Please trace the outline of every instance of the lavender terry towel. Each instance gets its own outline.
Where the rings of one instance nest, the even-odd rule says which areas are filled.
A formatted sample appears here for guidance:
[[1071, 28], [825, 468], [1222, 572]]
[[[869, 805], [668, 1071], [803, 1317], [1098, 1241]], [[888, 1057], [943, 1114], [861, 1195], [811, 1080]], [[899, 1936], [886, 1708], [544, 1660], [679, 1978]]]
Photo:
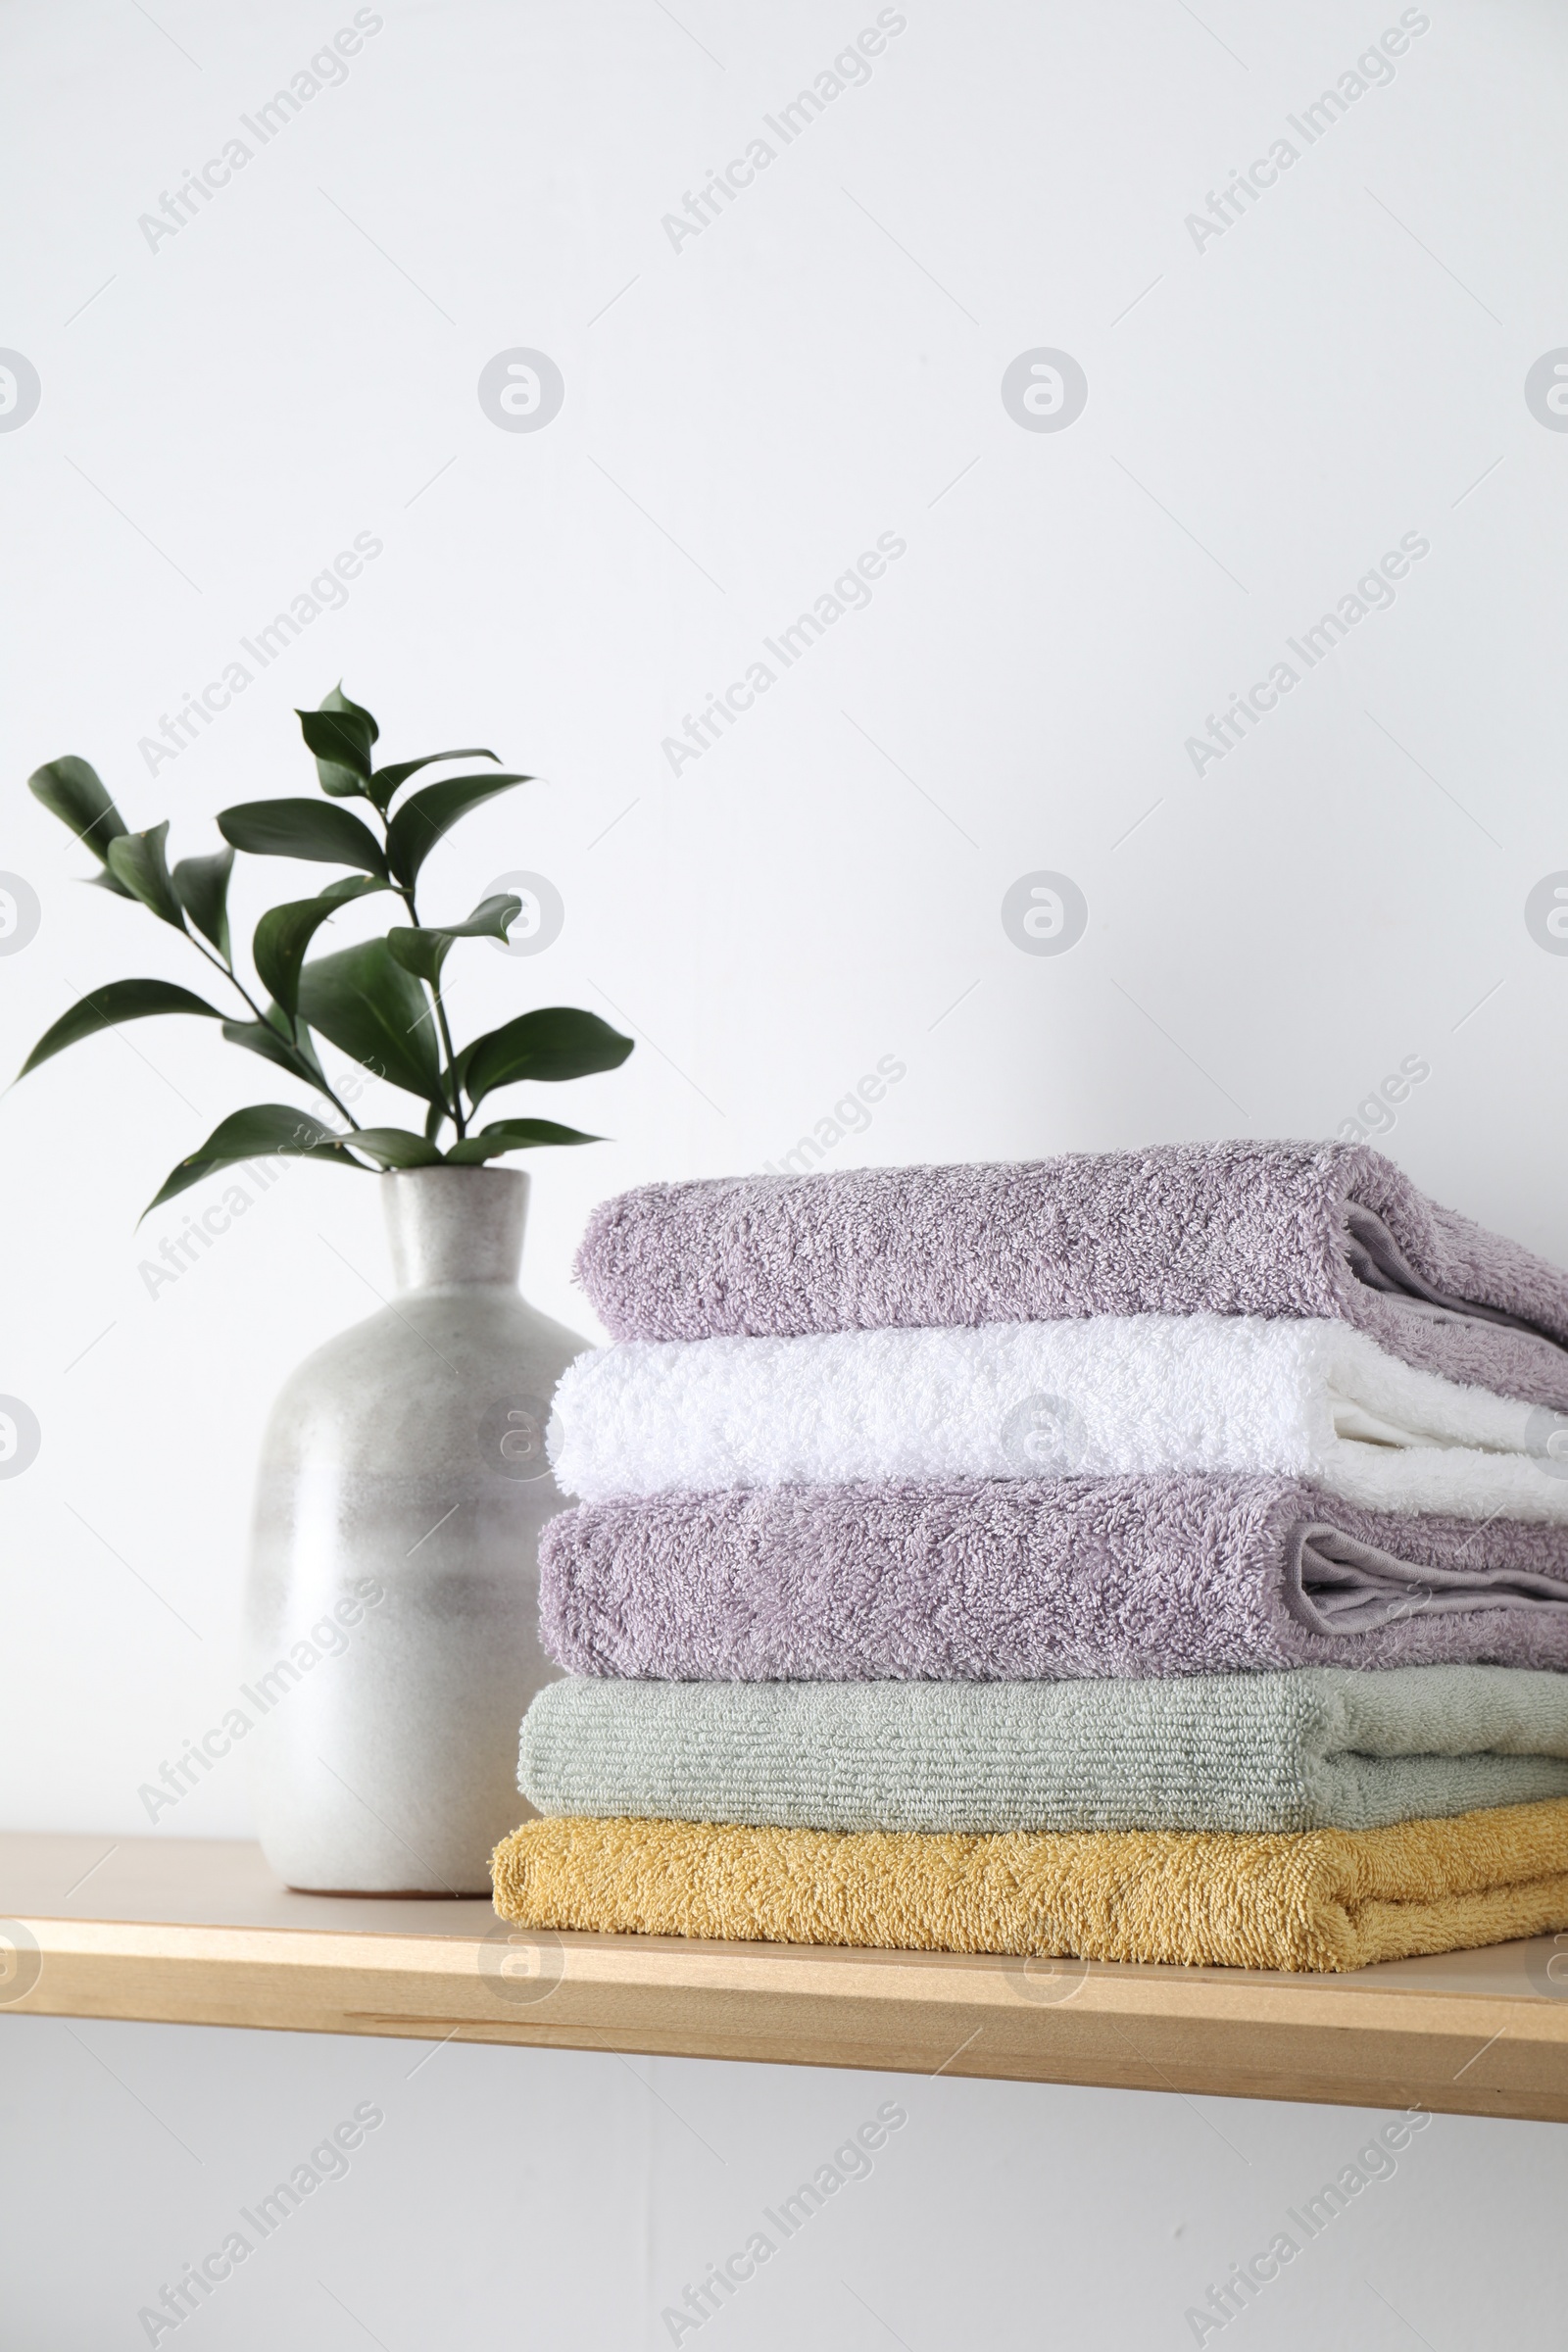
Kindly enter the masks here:
[[645, 1186], [597, 1208], [577, 1256], [577, 1276], [615, 1339], [684, 1340], [725, 1335], [785, 1337], [866, 1328], [979, 1324], [1117, 1314], [1197, 1312], [1344, 1319], [1413, 1364], [1530, 1402], [1568, 1407], [1568, 1274], [1426, 1198], [1389, 1159], [1361, 1145], [1239, 1141], [1000, 1165], [848, 1170], [802, 1177], [750, 1177]]
[[1169, 1677], [1324, 1665], [1377, 1668], [1460, 1662], [1568, 1671], [1568, 1528], [1367, 1511], [1292, 1478], [1193, 1476], [885, 1483], [662, 1494], [580, 1506], [551, 1520], [541, 1542], [541, 1627], [547, 1652], [571, 1675], [677, 1681], [1011, 1681]]

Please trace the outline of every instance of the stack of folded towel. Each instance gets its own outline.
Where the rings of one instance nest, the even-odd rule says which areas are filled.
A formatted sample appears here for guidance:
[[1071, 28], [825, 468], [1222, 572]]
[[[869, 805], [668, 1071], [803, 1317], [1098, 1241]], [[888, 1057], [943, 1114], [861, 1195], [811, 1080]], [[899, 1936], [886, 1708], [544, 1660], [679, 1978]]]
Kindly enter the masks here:
[[583, 1500], [548, 1528], [541, 1552], [544, 1642], [569, 1678], [542, 1690], [523, 1721], [520, 1788], [539, 1812], [496, 1852], [497, 1908], [531, 1927], [1325, 1970], [1568, 1929], [1568, 1275], [1425, 1200], [1388, 1160], [1359, 1146], [1234, 1143], [986, 1168], [918, 1168], [646, 1187], [596, 1212], [577, 1271], [615, 1344], [578, 1358], [562, 1383], [550, 1442], [558, 1482]]

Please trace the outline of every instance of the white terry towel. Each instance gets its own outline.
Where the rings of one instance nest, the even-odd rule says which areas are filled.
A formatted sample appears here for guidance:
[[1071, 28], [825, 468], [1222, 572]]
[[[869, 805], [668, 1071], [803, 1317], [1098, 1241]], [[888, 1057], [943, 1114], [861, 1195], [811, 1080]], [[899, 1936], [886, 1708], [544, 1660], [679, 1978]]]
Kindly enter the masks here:
[[692, 1342], [622, 1343], [582, 1354], [560, 1382], [547, 1443], [559, 1485], [585, 1500], [663, 1492], [908, 1478], [1102, 1476], [1139, 1472], [1273, 1472], [1309, 1477], [1345, 1498], [1378, 1509], [1568, 1523], [1568, 1419], [1410, 1366], [1341, 1321], [1198, 1315], [1078, 1318], [963, 1328], [859, 1330], [787, 1338], [717, 1337]]

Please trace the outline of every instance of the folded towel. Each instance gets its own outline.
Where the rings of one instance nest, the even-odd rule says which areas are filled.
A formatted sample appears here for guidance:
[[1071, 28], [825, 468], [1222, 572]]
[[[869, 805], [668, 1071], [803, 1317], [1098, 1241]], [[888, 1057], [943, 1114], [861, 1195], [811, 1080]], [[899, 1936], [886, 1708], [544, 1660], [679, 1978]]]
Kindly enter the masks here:
[[710, 1827], [653, 1819], [531, 1821], [500, 1844], [493, 1858], [496, 1911], [525, 1928], [871, 1948], [1077, 1956], [1089, 1960], [1333, 1972], [1568, 1930], [1568, 1802], [1534, 1803], [1355, 1834], [1332, 1830], [1293, 1836], [1128, 1835], [933, 1837]]
[[878, 1479], [1086, 1475], [1187, 1470], [1300, 1476], [1370, 1508], [1568, 1523], [1568, 1463], [1546, 1449], [1558, 1441], [1555, 1414], [1412, 1368], [1344, 1323], [1202, 1314], [843, 1332], [802, 1337], [620, 1344], [579, 1355], [561, 1380], [547, 1441], [559, 1485], [585, 1501], [625, 1494]]
[[1187, 1475], [1157, 1478], [901, 1482], [666, 1494], [583, 1505], [549, 1521], [540, 1544], [540, 1623], [545, 1649], [570, 1674], [678, 1681], [1027, 1680], [1193, 1674], [1315, 1664], [1377, 1667], [1459, 1661], [1568, 1670], [1568, 1528], [1367, 1513], [1298, 1480]]
[[518, 1788], [543, 1815], [632, 1815], [762, 1826], [994, 1834], [1013, 1831], [1172, 1829], [1253, 1831], [1358, 1829], [1568, 1794], [1568, 1676], [1481, 1666], [1428, 1666], [1366, 1674], [1333, 1668], [1213, 1677], [1044, 1683], [687, 1684], [572, 1679], [549, 1685], [535, 1695], [521, 1724]]
[[624, 1340], [699, 1339], [716, 1335], [788, 1336], [869, 1327], [927, 1327], [1153, 1312], [1335, 1318], [1359, 1327], [1410, 1362], [1509, 1395], [1568, 1407], [1568, 1274], [1429, 1200], [1376, 1151], [1332, 1143], [1230, 1141], [1005, 1165], [848, 1170], [807, 1177], [752, 1177], [645, 1187], [596, 1209], [577, 1257], [577, 1275], [610, 1333]]

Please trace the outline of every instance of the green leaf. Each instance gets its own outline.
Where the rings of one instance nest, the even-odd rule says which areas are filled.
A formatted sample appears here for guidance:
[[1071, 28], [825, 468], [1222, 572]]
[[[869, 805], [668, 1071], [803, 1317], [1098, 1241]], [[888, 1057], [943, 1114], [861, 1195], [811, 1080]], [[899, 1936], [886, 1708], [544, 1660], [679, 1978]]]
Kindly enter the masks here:
[[397, 962], [416, 977], [436, 988], [440, 985], [441, 971], [451, 945], [450, 939], [431, 929], [394, 929], [386, 934], [386, 944]]
[[200, 932], [218, 950], [226, 963], [231, 959], [226, 899], [234, 856], [232, 848], [206, 857], [181, 860], [173, 867], [172, 886], [182, 907]]
[[390, 1167], [405, 1168], [441, 1164], [442, 1154], [428, 1142], [412, 1132], [396, 1128], [368, 1128], [358, 1130], [348, 1139], [354, 1151]]
[[370, 796], [384, 813], [398, 789], [416, 773], [429, 765], [447, 760], [474, 757], [482, 757], [499, 764], [498, 755], [482, 747], [465, 747], [375, 769], [370, 778]]
[[418, 983], [396, 962], [382, 940], [373, 940], [306, 963], [299, 978], [298, 1004], [309, 1024], [348, 1055], [397, 1087], [445, 1107], [436, 1032], [430, 1004]]
[[633, 1041], [618, 1034], [598, 1016], [578, 1008], [551, 1007], [529, 1012], [472, 1042], [458, 1057], [457, 1076], [474, 1103], [499, 1087], [524, 1080], [559, 1082], [618, 1067], [633, 1050]]
[[433, 1104], [427, 1113], [424, 1128], [425, 1141], [434, 1142], [438, 1136], [442, 1125], [449, 1114], [442, 1106]]
[[185, 989], [158, 979], [133, 979], [110, 983], [83, 999], [50, 1027], [32, 1050], [18, 1076], [24, 1076], [66, 1048], [108, 1027], [142, 1017], [172, 1013], [195, 1014], [221, 1020], [221, 1012]]
[[348, 865], [387, 880], [387, 865], [382, 850], [368, 826], [352, 812], [334, 805], [299, 798], [242, 804], [219, 813], [218, 822], [223, 837], [237, 849], [257, 855], [275, 856]]
[[604, 1139], [548, 1120], [522, 1119], [492, 1123], [479, 1132], [453, 1145], [445, 1154], [447, 1164], [473, 1165], [513, 1151], [538, 1146], [590, 1144]]
[[[70, 756], [38, 767], [28, 779], [29, 790], [50, 812], [55, 814], [103, 863], [110, 841], [126, 833], [126, 827], [115, 804], [90, 764], [77, 757]], [[134, 895], [105, 868], [97, 879], [101, 885], [125, 898]]]
[[307, 949], [317, 930], [345, 904], [386, 886], [373, 877], [355, 875], [330, 885], [316, 897], [270, 908], [259, 919], [253, 939], [252, 956], [258, 975], [287, 1015], [297, 1011], [299, 975]]
[[324, 712], [336, 712], [344, 714], [354, 722], [363, 725], [371, 746], [378, 740], [380, 731], [376, 720], [368, 708], [359, 705], [345, 695], [341, 681], [324, 697], [318, 709]]
[[119, 835], [108, 844], [107, 862], [116, 879], [163, 920], [183, 932], [185, 928], [183, 908], [167, 866], [166, 846], [169, 824], [168, 820], [143, 832]]
[[267, 1059], [307, 1083], [324, 1089], [325, 1081], [308, 1029], [303, 1022], [297, 1024], [297, 1035], [292, 1039], [273, 1021], [246, 1022], [224, 1020], [222, 1031], [224, 1039]]
[[368, 786], [370, 775], [371, 747], [380, 733], [372, 714], [344, 696], [340, 685], [329, 692], [317, 711], [296, 711], [307, 746], [317, 757], [318, 776], [323, 791], [335, 798], [368, 795]]
[[337, 1135], [295, 1105], [264, 1104], [247, 1107], [223, 1119], [198, 1151], [178, 1163], [143, 1213], [143, 1218], [155, 1208], [223, 1167], [258, 1156], [316, 1156], [357, 1166], [343, 1148], [354, 1139]]
[[444, 833], [467, 811], [514, 785], [535, 779], [525, 775], [505, 772], [495, 775], [462, 776], [424, 787], [406, 802], [392, 818], [388, 830], [387, 856], [395, 878], [405, 886], [412, 886], [427, 855]]
[[439, 987], [441, 971], [452, 942], [457, 938], [483, 937], [505, 941], [509, 927], [521, 910], [521, 900], [509, 894], [486, 899], [465, 922], [451, 925], [428, 925], [417, 928], [393, 928], [387, 935], [387, 945], [401, 965], [434, 987]]

